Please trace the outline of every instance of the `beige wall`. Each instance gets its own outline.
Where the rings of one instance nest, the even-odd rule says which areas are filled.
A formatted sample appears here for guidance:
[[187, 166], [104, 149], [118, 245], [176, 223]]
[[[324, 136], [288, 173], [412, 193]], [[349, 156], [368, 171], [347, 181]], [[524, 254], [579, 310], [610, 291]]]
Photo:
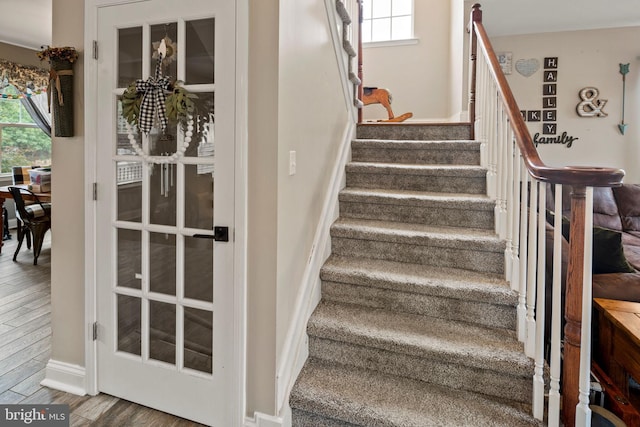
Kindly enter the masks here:
[[[632, 41], [640, 40], [640, 27], [538, 34], [493, 38], [495, 50], [512, 52], [514, 65], [517, 60], [535, 58], [541, 62], [546, 57], [559, 57], [557, 90], [558, 114], [557, 122], [559, 134], [563, 133], [580, 138], [569, 148], [560, 144], [537, 146], [542, 160], [550, 165], [590, 165], [616, 167], [626, 169], [625, 183], [640, 183], [640, 171], [637, 166], [640, 153], [640, 65], [638, 45]], [[540, 110], [542, 105], [542, 70], [527, 78], [514, 70], [507, 78], [521, 110]], [[608, 100], [604, 110], [609, 116], [602, 118], [585, 118], [577, 115], [576, 107], [581, 100], [578, 95], [581, 89], [590, 86], [596, 87], [600, 93], [600, 98]], [[621, 135], [617, 126], [621, 121], [622, 107], [622, 77], [619, 71], [619, 63], [630, 63], [630, 71], [627, 75], [625, 121], [628, 125], [625, 135]], [[541, 123], [528, 122], [530, 133], [541, 132]]]
[[56, 0], [53, 4], [53, 23], [52, 46], [74, 46], [80, 53], [80, 58], [74, 68], [74, 76], [75, 136], [70, 138], [52, 138], [52, 196], [55, 206], [52, 212], [52, 256], [51, 279], [52, 316], [52, 360], [84, 366], [84, 347], [85, 339], [84, 316], [84, 170], [84, 113], [83, 109], [84, 85], [83, 75], [84, 53], [83, 43], [84, 17], [84, 2], [80, 0]]
[[[278, 113], [279, 142], [278, 149], [278, 202], [277, 343], [276, 349], [279, 361], [305, 268], [311, 255], [314, 236], [321, 212], [342, 137], [349, 118], [345, 103], [324, 2], [316, 0], [280, 0], [279, 78]], [[297, 151], [297, 174], [289, 176], [289, 151]]]
[[0, 42], [0, 59], [3, 59], [25, 65], [30, 65], [44, 68], [48, 68], [48, 64], [46, 62], [41, 62], [37, 56], [37, 51], [30, 49]]
[[[324, 2], [315, 0], [255, 0], [250, 2], [249, 151], [248, 310], [247, 412], [250, 417], [256, 411], [272, 415], [276, 413], [276, 367], [283, 356], [284, 342], [295, 308], [295, 303], [312, 250], [312, 245], [333, 166], [348, 118], [329, 30]], [[289, 151], [297, 152], [297, 174], [289, 176]], [[301, 96], [303, 92], [319, 95]]]
[[247, 415], [251, 415], [256, 411], [275, 414], [276, 330], [276, 319], [277, 215], [278, 175], [277, 171], [278, 155], [278, 25], [279, 12], [278, 0], [251, 0], [249, 22], [249, 140], [248, 156], [249, 166], [248, 200], [247, 319]]
[[[392, 108], [396, 116], [411, 111], [416, 119], [444, 119], [450, 116], [450, 44], [451, 0], [414, 0], [414, 35], [419, 40], [417, 44], [386, 47], [366, 47], [363, 51], [363, 80], [365, 85], [391, 89], [393, 96]], [[364, 108], [364, 119], [387, 119], [387, 112], [379, 105], [371, 105]]]
[[467, 60], [468, 54], [465, 41], [468, 37], [465, 30], [467, 23], [467, 15], [465, 7], [465, 2], [462, 0], [451, 0], [450, 28], [449, 53], [450, 51], [449, 66], [450, 73], [449, 88], [450, 92], [447, 116], [452, 120], [462, 120], [461, 114], [468, 109], [466, 92], [467, 92], [466, 76]]

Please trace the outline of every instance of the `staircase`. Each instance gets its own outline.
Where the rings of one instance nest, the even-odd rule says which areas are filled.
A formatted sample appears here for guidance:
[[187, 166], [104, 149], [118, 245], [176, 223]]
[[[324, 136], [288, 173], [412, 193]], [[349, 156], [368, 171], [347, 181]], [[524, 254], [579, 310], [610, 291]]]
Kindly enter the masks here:
[[290, 395], [294, 426], [520, 426], [539, 425], [530, 415], [533, 362], [525, 356], [516, 336], [516, 297], [504, 279], [504, 243], [494, 233], [494, 202], [486, 196], [485, 171], [480, 165], [480, 144], [470, 140], [469, 124], [367, 124], [358, 126], [357, 138], [352, 144], [352, 162], [346, 167], [347, 185], [339, 196], [340, 216], [331, 228], [332, 254], [321, 270], [322, 300], [308, 322], [309, 357]]

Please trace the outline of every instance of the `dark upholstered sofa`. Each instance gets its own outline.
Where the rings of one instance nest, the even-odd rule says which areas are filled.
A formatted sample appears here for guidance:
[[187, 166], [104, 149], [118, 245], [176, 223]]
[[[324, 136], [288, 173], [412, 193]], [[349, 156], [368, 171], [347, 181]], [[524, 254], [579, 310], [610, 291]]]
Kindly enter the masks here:
[[[594, 252], [593, 265], [593, 297], [640, 302], [640, 185], [632, 184], [624, 184], [620, 187], [612, 188], [594, 188], [593, 205], [593, 223], [594, 229], [593, 248]], [[551, 282], [552, 262], [553, 227], [548, 224], [547, 229], [547, 283]], [[566, 189], [563, 193], [563, 217], [570, 218], [570, 194]], [[563, 290], [565, 281], [568, 243], [563, 241]], [[547, 191], [547, 208], [553, 209], [553, 191]], [[562, 234], [568, 234], [567, 228]]]
[[[602, 298], [640, 302], [640, 185], [626, 184], [617, 188], [594, 188], [593, 205], [594, 249], [592, 284], [592, 293], [594, 298]], [[546, 290], [546, 310], [545, 333], [547, 346], [549, 342], [550, 326], [551, 291], [553, 272], [553, 237], [554, 227], [547, 221], [546, 228], [546, 270], [545, 274]], [[563, 237], [562, 250], [561, 296], [562, 323], [564, 326], [564, 296], [566, 292], [566, 276], [569, 246], [567, 241]], [[566, 218], [570, 218], [570, 194], [566, 189], [563, 193], [563, 235], [568, 235]], [[547, 186], [547, 219], [553, 223], [553, 219], [548, 213], [554, 209], [554, 196], [551, 186]], [[598, 354], [598, 317], [594, 314], [592, 319], [594, 354]], [[605, 243], [601, 243], [603, 234], [600, 229], [604, 229]]]

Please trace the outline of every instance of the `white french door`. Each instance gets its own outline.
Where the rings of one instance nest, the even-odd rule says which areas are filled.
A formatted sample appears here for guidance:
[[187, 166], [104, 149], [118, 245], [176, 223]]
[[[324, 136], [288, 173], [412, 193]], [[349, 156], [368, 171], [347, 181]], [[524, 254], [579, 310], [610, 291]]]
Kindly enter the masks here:
[[[233, 351], [233, 273], [235, 110], [235, 2], [228, 0], [146, 0], [100, 7], [97, 15], [98, 55], [96, 175], [99, 193], [96, 208], [96, 288], [98, 329], [97, 358], [99, 391], [207, 424], [223, 427], [231, 425], [233, 378], [230, 374]], [[154, 75], [157, 61], [154, 54], [163, 39], [168, 51], [162, 65], [163, 75], [182, 82], [186, 90], [197, 95], [192, 131], [171, 123], [163, 133], [156, 124], [147, 135], [127, 128], [122, 117], [121, 95], [131, 83]], [[142, 154], [131, 145], [131, 134], [142, 149]], [[170, 157], [182, 148], [184, 155]], [[165, 164], [161, 158], [168, 156], [172, 159]]]

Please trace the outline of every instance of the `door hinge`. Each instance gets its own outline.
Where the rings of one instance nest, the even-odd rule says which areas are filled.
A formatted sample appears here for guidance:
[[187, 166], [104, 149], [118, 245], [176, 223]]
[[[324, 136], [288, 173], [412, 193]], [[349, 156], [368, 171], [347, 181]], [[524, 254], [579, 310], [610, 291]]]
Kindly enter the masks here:
[[93, 184], [92, 193], [92, 197], [93, 201], [97, 201], [97, 182], [94, 182]]
[[92, 53], [93, 59], [97, 60], [98, 58], [98, 42], [95, 40], [94, 39], [92, 46], [93, 50]]
[[98, 323], [96, 322], [95, 321], [92, 325], [92, 340], [95, 341], [97, 340], [98, 336]]

